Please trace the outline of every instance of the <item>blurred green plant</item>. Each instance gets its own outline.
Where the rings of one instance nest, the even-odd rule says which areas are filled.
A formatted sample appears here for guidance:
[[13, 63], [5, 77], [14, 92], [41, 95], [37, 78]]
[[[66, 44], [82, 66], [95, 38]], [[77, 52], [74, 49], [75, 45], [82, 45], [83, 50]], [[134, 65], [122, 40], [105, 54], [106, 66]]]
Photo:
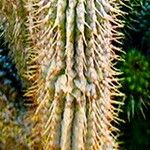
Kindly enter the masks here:
[[150, 54], [150, 41], [149, 43], [150, 35], [150, 20], [149, 22], [150, 16], [150, 1], [148, 0], [129, 0], [128, 4], [129, 6], [130, 7], [126, 10], [128, 13], [128, 14], [125, 18], [125, 26], [123, 30], [124, 30], [123, 32], [125, 33], [124, 46], [123, 44], [124, 49], [128, 49], [130, 47], [136, 47], [136, 48], [141, 50], [144, 51], [145, 54]]
[[126, 55], [123, 56], [125, 61], [120, 65], [123, 75], [124, 80], [122, 81], [123, 87], [122, 85], [122, 90], [126, 95], [125, 105], [123, 107], [123, 113], [119, 115], [127, 122], [120, 125], [120, 129], [122, 133], [119, 140], [123, 142], [122, 150], [149, 150], [150, 145], [149, 141], [150, 137], [150, 119], [149, 115], [150, 111], [150, 107], [148, 105], [150, 101], [150, 62], [148, 57], [150, 54], [150, 0], [130, 0], [126, 3], [129, 7], [124, 9], [128, 14], [124, 17], [125, 25], [123, 29], [123, 34], [124, 32], [125, 37], [123, 41], [123, 48], [126, 52]]
[[142, 47], [145, 47], [149, 49], [149, 53], [150, 51], [150, 41], [149, 43], [150, 39], [150, 1], [147, 0], [142, 6], [142, 9], [138, 15], [139, 18], [138, 23], [139, 27], [138, 31], [142, 34]]
[[146, 115], [146, 119], [141, 118], [143, 117], [138, 117], [137, 115], [129, 121], [126, 122], [126, 124], [122, 124], [120, 130], [121, 128], [122, 134], [120, 137], [120, 141], [124, 142], [122, 144], [121, 150], [149, 150], [150, 144], [149, 140], [150, 138], [150, 123], [149, 110], [146, 110], [145, 115]]
[[149, 90], [150, 86], [150, 68], [148, 58], [144, 56], [141, 52], [136, 49], [131, 49], [123, 56], [124, 60], [124, 61], [121, 67], [121, 71], [123, 72], [124, 80], [122, 81], [123, 87], [123, 91], [126, 95], [125, 108], [125, 112], [127, 112], [128, 119], [130, 120], [132, 116], [133, 118], [134, 116], [134, 114], [137, 113], [141, 112], [144, 117], [145, 117], [143, 108], [145, 105], [145, 108], [150, 101], [150, 94]]

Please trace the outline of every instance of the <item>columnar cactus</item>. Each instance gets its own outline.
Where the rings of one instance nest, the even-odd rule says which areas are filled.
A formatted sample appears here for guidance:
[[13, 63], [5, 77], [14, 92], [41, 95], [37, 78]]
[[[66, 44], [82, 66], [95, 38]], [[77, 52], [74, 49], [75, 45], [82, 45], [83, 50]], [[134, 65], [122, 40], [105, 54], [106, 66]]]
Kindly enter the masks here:
[[114, 122], [118, 122], [118, 107], [114, 107], [121, 103], [115, 100], [116, 96], [124, 95], [117, 90], [120, 85], [116, 76], [121, 73], [115, 67], [115, 60], [122, 59], [114, 51], [120, 51], [113, 43], [119, 42], [119, 38], [123, 35], [116, 29], [122, 27], [122, 21], [117, 18], [124, 13], [120, 9], [122, 2], [118, 0], [34, 0], [2, 0], [0, 7], [2, 16], [6, 21], [6, 39], [11, 41], [10, 46], [13, 50], [12, 53], [22, 78], [26, 78], [27, 84], [27, 91], [25, 95], [27, 99], [37, 105], [35, 111], [28, 116], [34, 123], [32, 126], [32, 138], [31, 147], [35, 147], [36, 143], [40, 142], [41, 147], [34, 148], [39, 149], [50, 150], [54, 149], [71, 150], [104, 150], [117, 149], [118, 145], [116, 139], [118, 130], [113, 126]]

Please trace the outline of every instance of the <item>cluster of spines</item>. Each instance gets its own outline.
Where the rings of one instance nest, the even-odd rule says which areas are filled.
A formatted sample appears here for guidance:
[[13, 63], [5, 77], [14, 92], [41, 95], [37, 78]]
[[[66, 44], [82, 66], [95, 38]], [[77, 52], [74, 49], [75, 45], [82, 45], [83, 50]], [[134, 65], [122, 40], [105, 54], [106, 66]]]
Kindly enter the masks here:
[[[25, 75], [32, 84], [31, 85], [26, 93], [27, 97], [37, 104], [37, 108], [33, 116], [33, 120], [38, 122], [33, 128], [34, 136], [40, 135], [45, 149], [61, 148], [62, 150], [71, 149], [75, 150], [82, 149], [96, 150], [99, 149], [113, 149], [117, 147], [115, 136], [112, 134], [118, 130], [112, 126], [111, 121], [118, 122], [117, 113], [118, 109], [113, 106], [113, 104], [120, 104], [112, 98], [123, 95], [117, 90], [120, 85], [116, 76], [121, 73], [115, 68], [114, 60], [119, 60], [122, 58], [115, 54], [115, 51], [122, 51], [111, 43], [118, 42], [122, 34], [116, 30], [121, 27], [122, 23], [118, 18], [118, 16], [123, 14], [120, 10], [121, 1], [113, 0], [50, 0], [52, 1], [41, 0], [37, 1], [33, 0], [27, 0], [24, 4], [24, 9], [26, 10], [27, 18], [24, 23], [27, 30], [25, 37], [27, 37], [27, 41], [24, 48], [27, 53], [24, 58], [27, 62], [27, 70]], [[17, 9], [18, 7], [16, 2]]]

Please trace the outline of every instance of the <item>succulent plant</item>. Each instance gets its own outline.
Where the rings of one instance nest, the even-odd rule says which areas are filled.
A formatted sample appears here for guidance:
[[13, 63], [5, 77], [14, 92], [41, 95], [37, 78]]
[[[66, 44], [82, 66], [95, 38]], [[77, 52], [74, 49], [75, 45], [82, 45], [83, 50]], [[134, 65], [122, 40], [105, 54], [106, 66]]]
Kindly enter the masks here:
[[122, 50], [114, 45], [113, 42], [118, 42], [122, 35], [117, 29], [123, 26], [122, 21], [118, 19], [123, 13], [120, 9], [123, 2], [119, 0], [53, 0], [49, 1], [45, 0], [22, 0], [18, 1], [2, 0], [0, 5], [1, 15], [5, 23], [5, 39], [10, 43], [11, 53], [17, 68], [27, 90], [25, 95], [28, 102], [35, 104], [36, 108], [31, 110], [27, 121], [32, 122], [32, 133], [29, 145], [34, 149], [39, 149], [50, 150], [54, 149], [71, 150], [78, 150], [83, 149], [94, 150], [98, 149], [105, 150], [117, 149], [118, 145], [116, 141], [118, 130], [113, 124], [119, 121], [118, 114], [119, 110], [117, 106], [123, 103], [116, 100], [116, 96], [124, 96], [118, 89], [121, 86], [117, 77], [120, 72], [115, 67], [115, 61], [122, 59], [115, 53]]
[[143, 106], [147, 105], [150, 101], [150, 94], [149, 90], [150, 86], [150, 69], [149, 62], [148, 58], [144, 56], [141, 52], [136, 49], [130, 49], [124, 56], [124, 60], [125, 60], [121, 67], [122, 72], [124, 72], [123, 77], [124, 75], [123, 86], [123, 91], [126, 95], [126, 102], [127, 104], [125, 105], [127, 110], [126, 111], [128, 115], [128, 119], [130, 120], [130, 118], [134, 116], [135, 113], [139, 113], [139, 111], [144, 115]]

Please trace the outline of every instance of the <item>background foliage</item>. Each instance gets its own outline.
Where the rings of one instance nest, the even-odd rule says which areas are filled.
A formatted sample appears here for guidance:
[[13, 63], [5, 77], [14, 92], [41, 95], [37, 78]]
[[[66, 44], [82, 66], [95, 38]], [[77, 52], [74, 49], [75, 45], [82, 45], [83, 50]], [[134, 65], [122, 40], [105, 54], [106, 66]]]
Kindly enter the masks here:
[[150, 111], [150, 54], [150, 0], [130, 0], [127, 5], [131, 8], [125, 8], [128, 14], [125, 18], [125, 26], [123, 30], [125, 36], [122, 47], [126, 53], [123, 57], [124, 58], [124, 62], [120, 64], [120, 68], [124, 74], [122, 75], [123, 79], [122, 84], [123, 85], [122, 90], [126, 95], [125, 104], [123, 108], [123, 113], [119, 115], [127, 122], [120, 126], [122, 133], [120, 140], [123, 141], [122, 149], [131, 150], [144, 150], [142, 149], [148, 150], [150, 146], [150, 115], [149, 117]]

